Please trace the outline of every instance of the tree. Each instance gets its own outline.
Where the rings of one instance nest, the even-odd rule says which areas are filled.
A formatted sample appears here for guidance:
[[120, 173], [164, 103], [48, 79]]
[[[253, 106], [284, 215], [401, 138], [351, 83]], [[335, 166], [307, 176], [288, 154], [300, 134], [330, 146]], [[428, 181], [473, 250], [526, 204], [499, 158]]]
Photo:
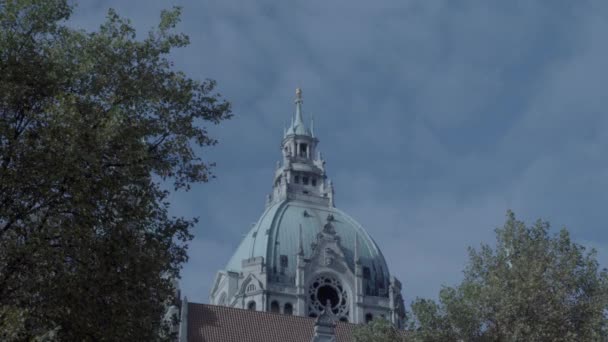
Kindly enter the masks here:
[[470, 259], [464, 273], [464, 280], [456, 287], [444, 287], [440, 292], [438, 304], [431, 300], [417, 299], [412, 305], [414, 320], [410, 323], [417, 341], [606, 341], [608, 337], [606, 311], [608, 307], [608, 275], [605, 269], [600, 270], [594, 249], [587, 253], [584, 247], [571, 241], [568, 231], [564, 228], [557, 234], [551, 235], [549, 222], [537, 221], [533, 226], [526, 226], [524, 222], [517, 220], [512, 212], [508, 212], [505, 226], [496, 230], [497, 238], [495, 249], [485, 244], [479, 250], [469, 249]]
[[373, 320], [366, 324], [362, 324], [357, 327], [354, 333], [354, 342], [404, 342], [406, 341], [404, 332], [397, 330], [387, 319], [375, 317]]
[[230, 106], [215, 90], [214, 80], [196, 81], [175, 70], [168, 56], [171, 50], [188, 45], [188, 36], [171, 32], [179, 20], [180, 8], [162, 12], [159, 26], [142, 39], [136, 39], [135, 29], [110, 9], [105, 23], [95, 32], [76, 31], [65, 24], [73, 9], [67, 0], [0, 0], [0, 341], [52, 340], [87, 341], [153, 341], [161, 338], [161, 318], [167, 304], [175, 299], [171, 280], [178, 277], [181, 266], [187, 259], [186, 249], [195, 219], [170, 217], [166, 183], [173, 184], [172, 191], [187, 190], [193, 182], [206, 182], [211, 176], [212, 164], [199, 157], [200, 148], [216, 144], [203, 125], [217, 124], [231, 116]]

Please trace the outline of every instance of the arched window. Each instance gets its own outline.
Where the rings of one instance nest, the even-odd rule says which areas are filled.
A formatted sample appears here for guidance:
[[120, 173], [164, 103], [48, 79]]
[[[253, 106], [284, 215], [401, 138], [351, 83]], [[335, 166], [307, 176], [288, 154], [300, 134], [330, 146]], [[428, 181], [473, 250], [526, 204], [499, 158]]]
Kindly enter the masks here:
[[291, 303], [286, 303], [284, 306], [284, 314], [291, 315], [293, 314], [293, 307]]
[[373, 320], [373, 315], [371, 313], [367, 313], [365, 316], [365, 322], [368, 323]]
[[270, 311], [274, 313], [280, 313], [280, 307], [278, 302], [276, 301], [272, 301], [270, 307]]
[[247, 309], [252, 311], [256, 311], [256, 302], [254, 301], [250, 301], [247, 305]]
[[246, 289], [246, 292], [252, 292], [256, 290], [256, 288], [255, 284], [249, 284]]

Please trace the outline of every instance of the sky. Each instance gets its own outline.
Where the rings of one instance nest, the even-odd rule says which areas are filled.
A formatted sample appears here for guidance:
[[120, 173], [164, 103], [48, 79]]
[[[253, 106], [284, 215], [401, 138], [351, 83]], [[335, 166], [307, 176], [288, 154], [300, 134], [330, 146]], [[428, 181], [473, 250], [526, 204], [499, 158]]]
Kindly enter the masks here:
[[551, 222], [554, 231], [567, 226], [576, 242], [597, 249], [600, 264], [608, 267], [608, 150], [608, 48], [605, 35], [608, 31], [608, 1], [460, 0], [331, 1], [141, 0], [82, 0], [77, 6], [70, 24], [90, 31], [100, 25], [109, 7], [130, 20], [142, 35], [158, 23], [160, 11], [176, 5], [183, 7], [182, 21], [176, 29], [190, 36], [191, 45], [171, 53], [176, 67], [195, 79], [216, 79], [218, 91], [233, 104], [234, 118], [208, 129], [220, 144], [198, 151], [205, 160], [215, 162], [215, 180], [170, 196], [173, 215], [199, 218], [179, 286], [191, 302], [205, 302], [217, 271], [224, 267], [242, 238], [263, 212], [266, 194], [270, 191], [275, 163], [281, 156], [279, 147], [283, 130], [294, 112], [294, 88], [302, 87], [305, 117], [315, 116], [315, 131], [336, 191], [336, 206], [358, 220], [381, 247], [391, 273], [402, 281], [406, 303], [417, 297], [435, 298], [441, 287], [458, 284], [468, 257], [467, 248], [495, 242], [494, 229], [504, 224], [508, 208], [529, 224], [539, 218]]

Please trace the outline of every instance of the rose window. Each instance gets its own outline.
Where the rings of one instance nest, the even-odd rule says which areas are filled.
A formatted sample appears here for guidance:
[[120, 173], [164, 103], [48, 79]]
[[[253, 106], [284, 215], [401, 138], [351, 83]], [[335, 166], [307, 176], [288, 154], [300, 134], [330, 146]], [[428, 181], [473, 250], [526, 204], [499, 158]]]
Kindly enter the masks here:
[[309, 301], [308, 308], [309, 316], [314, 317], [318, 317], [328, 304], [332, 313], [332, 314], [342, 321], [347, 321], [349, 313], [348, 300], [348, 296], [346, 291], [339, 280], [328, 276], [320, 276], [311, 283], [308, 290]]

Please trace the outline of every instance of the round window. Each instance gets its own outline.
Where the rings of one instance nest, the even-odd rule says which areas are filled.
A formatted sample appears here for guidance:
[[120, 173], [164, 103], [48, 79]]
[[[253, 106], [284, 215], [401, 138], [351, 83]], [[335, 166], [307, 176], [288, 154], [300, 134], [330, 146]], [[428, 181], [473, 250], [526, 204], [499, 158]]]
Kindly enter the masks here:
[[308, 306], [309, 316], [314, 317], [320, 315], [322, 311], [329, 307], [329, 309], [339, 320], [348, 320], [349, 311], [348, 302], [348, 296], [346, 291], [339, 280], [333, 277], [327, 276], [321, 276], [312, 281], [308, 290], [309, 305]]

